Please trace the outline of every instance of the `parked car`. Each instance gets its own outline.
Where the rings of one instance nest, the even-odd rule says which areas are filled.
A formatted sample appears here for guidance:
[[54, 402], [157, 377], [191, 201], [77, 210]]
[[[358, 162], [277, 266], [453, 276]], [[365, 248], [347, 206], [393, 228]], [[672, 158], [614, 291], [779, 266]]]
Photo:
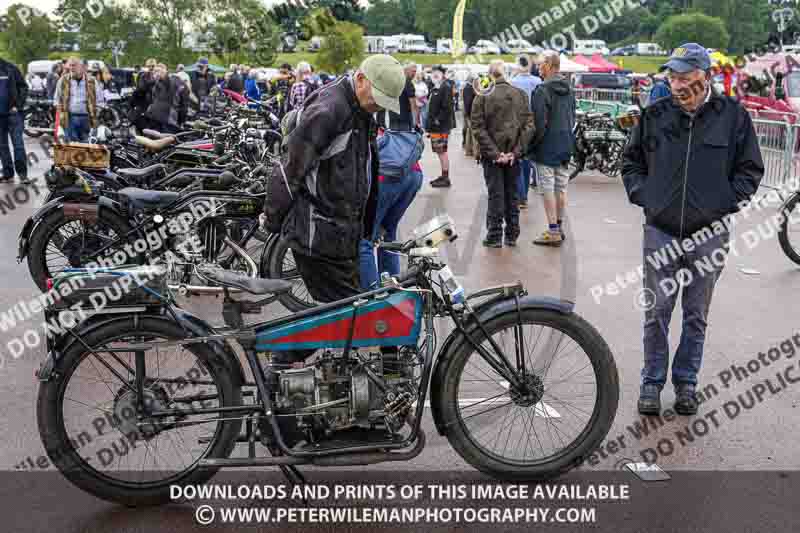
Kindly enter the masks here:
[[537, 46], [533, 46], [530, 42], [523, 39], [511, 39], [502, 48], [503, 53], [510, 54], [540, 54], [543, 49]]
[[624, 75], [612, 73], [582, 73], [575, 73], [572, 77], [573, 87], [579, 89], [629, 89], [632, 85], [632, 81]]
[[488, 40], [478, 40], [475, 45], [469, 48], [469, 53], [474, 54], [493, 54], [500, 55], [502, 52], [498, 45]]
[[629, 45], [627, 46], [619, 47], [611, 51], [611, 56], [630, 56], [635, 55], [636, 51], [636, 45]]

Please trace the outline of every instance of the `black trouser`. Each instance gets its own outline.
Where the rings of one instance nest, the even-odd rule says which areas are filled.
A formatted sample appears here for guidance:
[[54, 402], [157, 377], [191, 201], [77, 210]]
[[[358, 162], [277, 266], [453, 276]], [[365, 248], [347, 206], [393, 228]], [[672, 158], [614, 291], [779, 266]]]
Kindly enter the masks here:
[[[360, 293], [359, 264], [358, 257], [347, 261], [329, 261], [298, 253], [293, 250], [292, 254], [298, 270], [311, 296], [318, 302], [327, 303], [345, 299]], [[303, 361], [316, 351], [312, 349], [280, 352], [275, 353], [273, 357], [273, 363], [282, 364]], [[276, 369], [282, 369], [279, 365]]]
[[487, 239], [493, 241], [501, 241], [504, 232], [503, 225], [505, 221], [505, 239], [516, 240], [520, 234], [519, 217], [519, 200], [518, 195], [519, 163], [515, 161], [514, 165], [497, 165], [492, 162], [483, 161], [484, 175], [488, 191]]

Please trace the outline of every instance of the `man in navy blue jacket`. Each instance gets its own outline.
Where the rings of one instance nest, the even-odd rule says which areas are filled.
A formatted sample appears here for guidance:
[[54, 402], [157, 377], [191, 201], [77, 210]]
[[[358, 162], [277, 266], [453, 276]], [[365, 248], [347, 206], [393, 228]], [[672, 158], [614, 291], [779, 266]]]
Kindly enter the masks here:
[[726, 261], [729, 244], [730, 215], [740, 210], [757, 190], [764, 171], [758, 140], [749, 114], [735, 99], [715, 94], [710, 81], [710, 59], [705, 47], [691, 43], [676, 49], [663, 68], [667, 70], [673, 96], [663, 98], [644, 109], [639, 125], [634, 128], [624, 156], [623, 179], [630, 201], [644, 209], [644, 289], [639, 302], [645, 310], [644, 358], [638, 407], [640, 414], [651, 415], [660, 413], [660, 393], [666, 382], [669, 363], [669, 325], [678, 294], [682, 295], [683, 319], [681, 339], [672, 363], [672, 382], [676, 391], [675, 412], [684, 415], [696, 414], [698, 404], [695, 391], [702, 360], [708, 313], [714, 288]]
[[[27, 183], [27, 161], [23, 139], [24, 119], [23, 111], [27, 97], [28, 87], [18, 68], [14, 65], [0, 58], [0, 159], [2, 163], [2, 181], [12, 180], [15, 172], [23, 183]], [[13, 145], [14, 150], [13, 159], [9, 149], [9, 136]]]

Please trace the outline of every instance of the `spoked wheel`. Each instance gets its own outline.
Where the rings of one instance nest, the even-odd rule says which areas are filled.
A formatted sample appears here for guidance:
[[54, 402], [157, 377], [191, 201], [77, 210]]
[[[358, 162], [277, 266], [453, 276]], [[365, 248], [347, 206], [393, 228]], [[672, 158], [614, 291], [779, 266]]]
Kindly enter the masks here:
[[270, 278], [291, 281], [293, 286], [291, 291], [280, 296], [279, 300], [289, 311], [298, 312], [317, 306], [318, 303], [309, 292], [298, 270], [290, 249], [283, 239], [279, 239], [273, 245], [269, 255], [268, 272]]
[[[241, 390], [227, 369], [204, 344], [145, 350], [145, 367], [142, 396], [137, 392], [135, 351], [124, 349], [132, 342], [175, 340], [183, 337], [183, 331], [173, 322], [145, 317], [136, 324], [130, 317], [101, 327], [82, 337], [94, 353], [78, 341], [72, 344], [55, 365], [53, 377], [40, 385], [37, 409], [39, 431], [48, 456], [69, 481], [100, 498], [128, 505], [148, 505], [169, 502], [169, 485], [205, 483], [217, 469], [198, 468], [200, 459], [227, 457], [233, 449], [241, 427], [241, 419], [197, 412], [202, 408], [241, 405]], [[147, 416], [154, 410], [175, 410], [178, 414], [163, 418]]]
[[[516, 311], [501, 315], [484, 324], [488, 334], [504, 353], [516, 371], [519, 381], [518, 386], [510, 385], [467, 341], [457, 348], [444, 372], [439, 408], [447, 430], [447, 438], [460, 455], [475, 468], [499, 479], [533, 481], [553, 478], [575, 467], [599, 445], [610, 429], [616, 413], [619, 393], [618, 376], [612, 353], [598, 332], [589, 324], [575, 314], [566, 315], [543, 309], [523, 309], [519, 326]], [[487, 337], [475, 330], [473, 337], [488, 353], [495, 353]]]
[[800, 266], [800, 192], [796, 192], [786, 203], [784, 207], [783, 216], [779, 230], [779, 241], [782, 249], [788, 258]]
[[[105, 257], [114, 257], [115, 252], [122, 249], [125, 243], [120, 239], [130, 231], [127, 222], [121, 217], [112, 213], [105, 213], [93, 225], [84, 221], [65, 218], [63, 210], [59, 209], [50, 213], [38, 224], [31, 237], [28, 259], [29, 270], [34, 281], [43, 292], [47, 290], [47, 280], [65, 269], [85, 266], [80, 258], [89, 256], [111, 243], [120, 240], [120, 247], [111, 247], [101, 255]], [[134, 259], [126, 255], [123, 264], [134, 262]]]

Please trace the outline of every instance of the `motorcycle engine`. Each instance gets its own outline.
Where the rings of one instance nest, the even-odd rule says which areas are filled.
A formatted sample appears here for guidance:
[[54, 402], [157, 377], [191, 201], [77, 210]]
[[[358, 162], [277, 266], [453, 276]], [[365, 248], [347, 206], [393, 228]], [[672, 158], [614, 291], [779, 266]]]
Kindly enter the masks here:
[[[316, 442], [330, 438], [338, 431], [357, 428], [368, 429], [384, 429], [393, 434], [401, 429], [417, 397], [414, 374], [417, 362], [416, 351], [401, 351], [397, 353], [373, 353], [345, 358], [342, 352], [325, 351], [315, 362], [303, 367], [276, 372], [278, 385], [275, 400], [276, 413], [283, 438], [290, 447], [300, 441]], [[365, 367], [378, 377], [382, 378], [388, 387], [384, 393], [370, 378]]]

